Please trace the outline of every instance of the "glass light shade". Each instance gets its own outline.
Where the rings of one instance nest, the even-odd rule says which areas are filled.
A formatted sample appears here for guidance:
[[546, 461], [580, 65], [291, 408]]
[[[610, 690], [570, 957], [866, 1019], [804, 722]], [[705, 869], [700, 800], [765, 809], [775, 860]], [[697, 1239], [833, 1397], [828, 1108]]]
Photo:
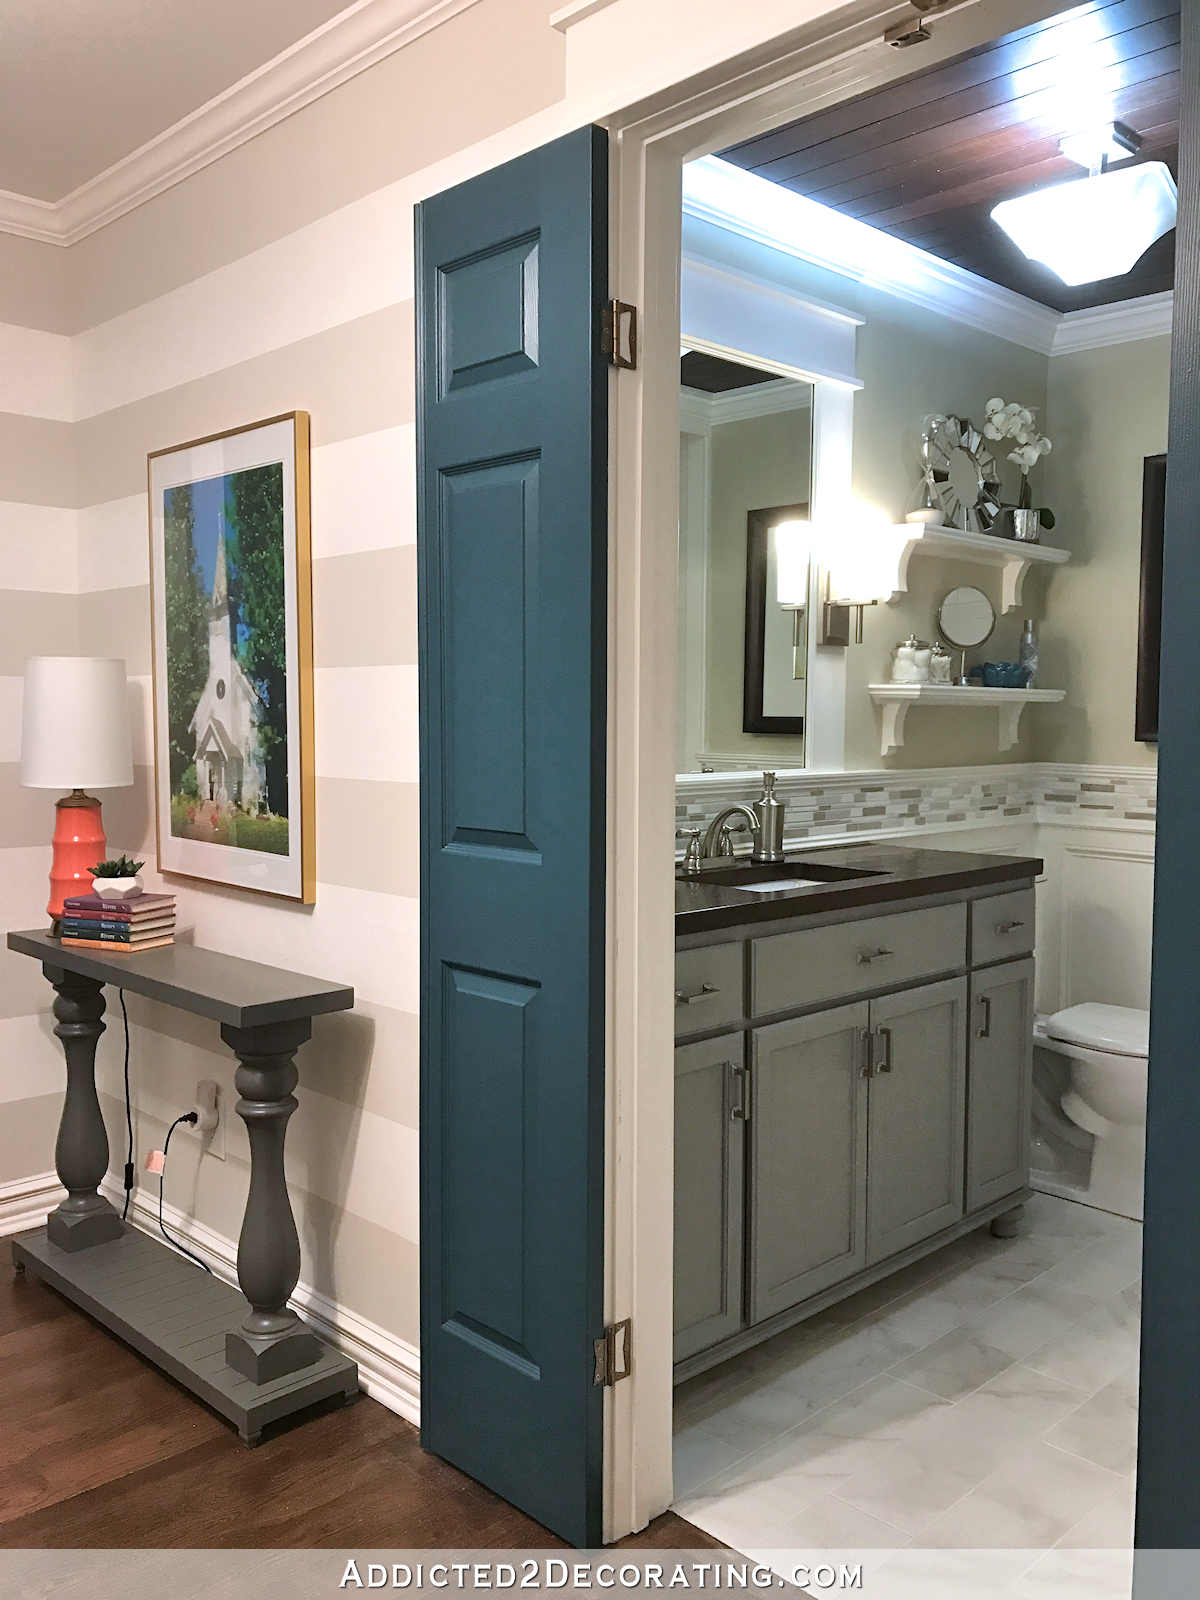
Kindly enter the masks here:
[[990, 214], [1028, 259], [1041, 262], [1067, 284], [1074, 286], [1128, 273], [1148, 248], [1176, 225], [1177, 189], [1166, 163], [1148, 162], [1044, 188], [997, 205]]
[[829, 600], [838, 605], [867, 605], [890, 598], [896, 589], [900, 541], [911, 536], [905, 528], [898, 532], [884, 511], [855, 502], [840, 517], [826, 542], [826, 568], [829, 575]]
[[21, 781], [24, 786], [64, 790], [129, 786], [133, 781], [131, 731], [124, 659], [45, 656], [29, 659], [25, 668], [22, 713]]
[[781, 606], [798, 609], [807, 606], [810, 563], [812, 551], [812, 524], [802, 520], [789, 520], [777, 524], [774, 530], [777, 603]]

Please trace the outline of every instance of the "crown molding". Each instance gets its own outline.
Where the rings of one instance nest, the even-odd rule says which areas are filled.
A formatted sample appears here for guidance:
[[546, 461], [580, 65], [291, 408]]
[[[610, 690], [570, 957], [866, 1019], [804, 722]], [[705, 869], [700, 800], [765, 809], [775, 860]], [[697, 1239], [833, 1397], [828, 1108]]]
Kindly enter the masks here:
[[552, 27], [565, 33], [572, 27], [614, 3], [614, 0], [569, 0], [569, 3], [562, 5], [551, 13], [549, 20]]
[[680, 409], [681, 431], [708, 434], [712, 428], [733, 422], [800, 410], [812, 410], [812, 388], [794, 379], [781, 379], [740, 389], [711, 394], [704, 391], [683, 387], [680, 392]]
[[1173, 290], [1065, 315], [1059, 320], [1050, 354], [1054, 356], [1169, 335], [1172, 327]]
[[475, 4], [477, 0], [359, 0], [210, 101], [55, 203], [0, 190], [0, 231], [63, 246], [72, 245], [212, 163]]
[[1016, 344], [1049, 356], [1060, 317], [1056, 312], [844, 214], [714, 157], [705, 157], [684, 167], [683, 212], [754, 242]]

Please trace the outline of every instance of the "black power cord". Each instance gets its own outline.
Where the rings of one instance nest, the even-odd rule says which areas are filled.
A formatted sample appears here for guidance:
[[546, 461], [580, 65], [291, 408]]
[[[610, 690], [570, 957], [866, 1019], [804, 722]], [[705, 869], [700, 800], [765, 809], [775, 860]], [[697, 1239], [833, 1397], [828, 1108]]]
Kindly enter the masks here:
[[127, 1156], [124, 1168], [124, 1202], [121, 1220], [127, 1220], [135, 1178], [134, 1143], [130, 1085], [130, 1039], [129, 1022], [124, 989], [120, 988], [119, 995], [124, 1027], [124, 1085], [127, 1140]]
[[194, 1110], [177, 1117], [168, 1130], [163, 1149], [163, 1164], [159, 1176], [159, 1195], [158, 1218], [160, 1230], [165, 1240], [185, 1256], [211, 1275], [211, 1268], [199, 1257], [194, 1254], [183, 1244], [169, 1233], [163, 1219], [164, 1190], [166, 1162], [172, 1135], [176, 1128], [182, 1124], [195, 1124], [199, 1118]]

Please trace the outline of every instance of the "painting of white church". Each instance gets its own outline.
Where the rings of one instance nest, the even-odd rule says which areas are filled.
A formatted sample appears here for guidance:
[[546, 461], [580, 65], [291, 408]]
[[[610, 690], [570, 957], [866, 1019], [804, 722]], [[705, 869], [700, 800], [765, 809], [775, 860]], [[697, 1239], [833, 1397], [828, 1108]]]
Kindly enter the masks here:
[[312, 749], [311, 567], [307, 502], [308, 418], [300, 412], [150, 455], [156, 781], [160, 869], [309, 901], [315, 892]]
[[208, 676], [189, 726], [194, 736], [193, 759], [199, 798], [218, 805], [260, 809], [266, 804], [267, 784], [259, 728], [265, 709], [262, 698], [235, 656], [230, 609], [224, 517], [220, 512], [213, 580], [208, 610]]

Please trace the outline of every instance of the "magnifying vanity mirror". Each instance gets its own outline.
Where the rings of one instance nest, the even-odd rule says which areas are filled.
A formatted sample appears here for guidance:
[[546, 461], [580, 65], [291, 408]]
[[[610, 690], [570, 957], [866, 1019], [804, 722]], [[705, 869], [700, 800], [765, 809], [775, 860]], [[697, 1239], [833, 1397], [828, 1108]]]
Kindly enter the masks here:
[[966, 683], [966, 651], [980, 646], [990, 638], [996, 626], [996, 613], [987, 595], [979, 589], [971, 586], [960, 586], [948, 592], [942, 601], [937, 618], [938, 629], [943, 641], [961, 651], [960, 672], [957, 682], [961, 685]]

